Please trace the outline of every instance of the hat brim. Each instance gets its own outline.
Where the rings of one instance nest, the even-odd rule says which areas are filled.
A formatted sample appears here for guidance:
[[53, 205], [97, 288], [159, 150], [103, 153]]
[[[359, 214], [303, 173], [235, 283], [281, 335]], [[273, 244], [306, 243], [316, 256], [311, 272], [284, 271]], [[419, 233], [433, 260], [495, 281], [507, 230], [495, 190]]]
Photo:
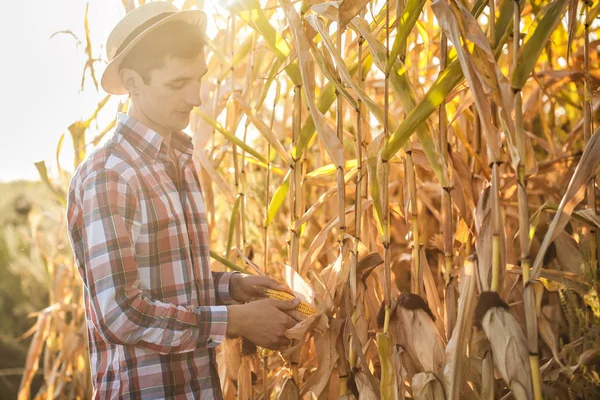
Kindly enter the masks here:
[[108, 64], [101, 77], [101, 86], [106, 92], [115, 95], [123, 95], [128, 93], [121, 80], [119, 69], [120, 64], [133, 47], [138, 43], [151, 31], [164, 24], [175, 21], [183, 21], [196, 26], [204, 34], [206, 30], [206, 14], [200, 10], [185, 10], [173, 14], [163, 19], [152, 25], [138, 35]]

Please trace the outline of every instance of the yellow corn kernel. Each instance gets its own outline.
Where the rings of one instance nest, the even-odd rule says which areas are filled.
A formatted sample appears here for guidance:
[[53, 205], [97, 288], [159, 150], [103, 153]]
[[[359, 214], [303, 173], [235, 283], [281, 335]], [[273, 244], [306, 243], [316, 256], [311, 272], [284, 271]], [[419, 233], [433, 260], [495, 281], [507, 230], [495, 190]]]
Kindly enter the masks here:
[[[254, 288], [260, 293], [267, 297], [279, 300], [291, 300], [295, 298], [295, 297], [286, 292], [282, 291], [275, 290], [261, 286], [256, 286], [255, 284]], [[297, 309], [300, 313], [307, 317], [312, 315], [316, 313], [316, 309], [307, 303], [303, 301], [301, 301], [298, 306]]]

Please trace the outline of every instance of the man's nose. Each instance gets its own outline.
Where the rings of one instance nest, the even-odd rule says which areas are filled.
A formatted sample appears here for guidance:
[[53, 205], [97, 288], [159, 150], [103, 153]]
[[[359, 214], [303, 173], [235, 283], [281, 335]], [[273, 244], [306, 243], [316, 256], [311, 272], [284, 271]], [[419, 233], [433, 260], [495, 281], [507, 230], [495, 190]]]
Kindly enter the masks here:
[[200, 83], [196, 83], [198, 84], [191, 85], [191, 86], [186, 94], [186, 102], [190, 105], [195, 107], [199, 107], [202, 103], [200, 96], [200, 90], [201, 86]]

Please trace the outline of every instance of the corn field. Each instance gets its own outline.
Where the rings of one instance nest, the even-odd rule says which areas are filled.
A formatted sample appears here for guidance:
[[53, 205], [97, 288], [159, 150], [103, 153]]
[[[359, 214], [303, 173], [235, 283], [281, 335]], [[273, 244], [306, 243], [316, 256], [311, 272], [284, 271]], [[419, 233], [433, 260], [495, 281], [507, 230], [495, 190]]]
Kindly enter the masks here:
[[[220, 4], [226, 12], [209, 15], [215, 33], [207, 38], [208, 72], [203, 83], [204, 104], [192, 113], [195, 154], [211, 229], [213, 268], [268, 275], [286, 282], [313, 308], [288, 334], [293, 344], [281, 353], [258, 348], [243, 340], [232, 338], [223, 343], [217, 359], [225, 399], [594, 399], [600, 392], [600, 303], [598, 291], [600, 123], [600, 0], [541, 0], [345, 0], [335, 2], [276, 0], [229, 0]], [[62, 215], [69, 175], [59, 168], [60, 177], [50, 177], [41, 162], [37, 168], [56, 196], [53, 235], [29, 232], [42, 264], [52, 278], [49, 307], [40, 311], [29, 335], [33, 335], [18, 399], [88, 398], [91, 393], [81, 284], [70, 251]], [[115, 124], [96, 130], [91, 125], [109, 98], [99, 93], [100, 104], [88, 119], [74, 122], [69, 129], [75, 152], [75, 167]], [[103, 41], [87, 30], [86, 73], [95, 80], [92, 41]], [[33, 375], [42, 373], [44, 385], [37, 394], [30, 391]], [[181, 8], [211, 6], [187, 0]], [[123, 0], [125, 10], [136, 6], [135, 2]]]

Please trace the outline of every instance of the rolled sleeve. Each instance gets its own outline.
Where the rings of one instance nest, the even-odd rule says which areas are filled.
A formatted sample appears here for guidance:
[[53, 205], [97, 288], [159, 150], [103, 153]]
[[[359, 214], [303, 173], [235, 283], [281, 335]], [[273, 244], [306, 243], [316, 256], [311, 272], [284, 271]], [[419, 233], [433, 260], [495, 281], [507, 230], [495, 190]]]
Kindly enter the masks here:
[[231, 297], [230, 288], [230, 282], [233, 275], [235, 274], [242, 275], [238, 272], [213, 272], [213, 276], [216, 295], [217, 304], [222, 304], [229, 305], [240, 304]]

